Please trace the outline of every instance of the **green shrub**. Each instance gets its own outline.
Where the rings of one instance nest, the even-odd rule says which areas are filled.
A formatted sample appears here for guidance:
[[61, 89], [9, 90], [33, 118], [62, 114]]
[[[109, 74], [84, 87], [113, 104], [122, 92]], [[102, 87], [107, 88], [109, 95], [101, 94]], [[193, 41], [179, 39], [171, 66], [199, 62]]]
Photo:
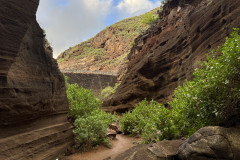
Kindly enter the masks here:
[[[202, 68], [195, 70], [194, 75], [195, 78], [191, 81], [186, 81], [183, 85], [178, 87], [175, 91], [174, 96], [174, 100], [169, 104], [176, 110], [178, 110], [182, 113], [181, 118], [185, 119], [185, 125], [180, 127], [182, 131], [185, 130], [189, 134], [191, 134], [200, 128], [207, 125], [217, 125], [226, 124], [230, 118], [239, 117], [239, 113], [240, 105], [239, 107], [240, 97], [240, 37], [238, 33], [239, 29], [234, 29], [234, 31], [231, 35], [231, 38], [226, 38], [226, 42], [218, 49], [211, 54], [207, 55], [207, 61], [202, 63]], [[222, 56], [216, 56], [220, 54]]]
[[120, 84], [121, 83], [115, 83], [115, 86], [113, 87], [109, 86], [102, 90], [100, 96], [99, 94], [100, 99], [104, 99], [109, 96], [115, 93], [115, 92], [117, 88]]
[[75, 120], [74, 124], [75, 128], [73, 131], [76, 136], [77, 140], [82, 144], [81, 148], [87, 149], [92, 147], [93, 146], [94, 146], [102, 144], [109, 145], [109, 141], [106, 136], [106, 131], [108, 127], [111, 122], [111, 119], [110, 119], [108, 114], [100, 110], [96, 110], [86, 117], [80, 117]]
[[92, 147], [97, 145], [104, 144], [110, 146], [109, 141], [106, 135], [106, 132], [108, 127], [111, 122], [115, 122], [119, 121], [119, 117], [115, 114], [106, 113], [100, 109], [102, 103], [99, 99], [95, 98], [92, 92], [92, 91], [83, 88], [78, 86], [77, 84], [70, 84], [67, 82], [69, 78], [65, 77], [66, 86], [67, 90], [67, 95], [69, 103], [69, 116], [74, 119], [74, 124], [75, 128], [74, 128], [73, 132], [75, 135], [78, 142], [79, 146], [82, 150], [86, 150]]
[[240, 112], [240, 40], [239, 29], [234, 29], [234, 31], [231, 35], [231, 38], [226, 38], [226, 42], [218, 49], [211, 54], [207, 55], [207, 61], [205, 61], [201, 64], [201, 68], [195, 70], [194, 75], [195, 78], [191, 81], [187, 81], [181, 86], [175, 89], [173, 101], [169, 103], [171, 110], [167, 109], [162, 105], [154, 101], [148, 102], [144, 100], [136, 106], [134, 110], [123, 115], [122, 122], [122, 128], [125, 133], [129, 133], [133, 135], [142, 135], [144, 144], [150, 142], [154, 139], [157, 140], [166, 138], [170, 139], [183, 136], [189, 136], [202, 127], [209, 125], [234, 125], [233, 122], [239, 122]]
[[170, 110], [166, 108], [161, 104], [153, 100], [149, 102], [145, 99], [135, 106], [135, 108], [131, 113], [130, 111], [124, 114], [123, 115], [121, 123], [123, 132], [129, 134], [133, 136], [140, 135], [142, 135], [143, 139], [142, 143], [147, 143], [161, 139], [168, 138], [172, 138], [176, 136], [176, 132], [171, 116], [172, 118], [171, 110]]
[[82, 88], [84, 87], [79, 87], [78, 84], [70, 84], [66, 83], [67, 91], [66, 90], [69, 103], [70, 108], [69, 113], [69, 115], [75, 119], [76, 119], [79, 117], [83, 117], [89, 115], [92, 111], [100, 109], [102, 102], [98, 99], [95, 98], [92, 91]]
[[145, 14], [141, 22], [144, 24], [152, 24], [158, 21], [159, 19], [158, 15], [154, 16], [151, 12], [149, 12]]

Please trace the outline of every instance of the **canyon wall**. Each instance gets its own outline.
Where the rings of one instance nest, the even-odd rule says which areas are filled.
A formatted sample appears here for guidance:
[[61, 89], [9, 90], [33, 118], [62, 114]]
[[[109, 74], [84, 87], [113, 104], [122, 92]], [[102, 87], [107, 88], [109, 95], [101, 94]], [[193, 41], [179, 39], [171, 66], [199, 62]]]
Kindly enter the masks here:
[[62, 72], [68, 77], [69, 77], [69, 81], [67, 81], [71, 84], [77, 83], [80, 86], [87, 89], [91, 89], [96, 96], [100, 94], [103, 89], [109, 86], [113, 87], [117, 81], [117, 76], [115, 75], [100, 74], [80, 73], [66, 73]]
[[0, 89], [0, 159], [18, 160], [23, 159], [54, 159], [68, 147], [73, 142], [72, 125], [67, 121], [68, 103], [65, 90], [64, 78], [58, 68], [57, 63], [52, 57], [52, 53], [51, 48], [46, 47], [45, 40], [42, 30], [38, 24], [35, 16], [39, 1], [27, 0], [29, 1], [0, 0]]
[[198, 65], [198, 61], [204, 60], [207, 52], [212, 49], [215, 49], [224, 42], [226, 36], [227, 36], [231, 33], [233, 28], [240, 27], [240, 0], [169, 0], [160, 14], [160, 20], [158, 24], [152, 27], [144, 34], [137, 38], [129, 56], [128, 69], [125, 76], [122, 79], [122, 83], [118, 88], [114, 96], [104, 102], [105, 110], [121, 110], [123, 111], [130, 108], [135, 104], [145, 98], [150, 99], [155, 99], [165, 104], [171, 99], [175, 88], [183, 83], [185, 79], [193, 79], [192, 73]]

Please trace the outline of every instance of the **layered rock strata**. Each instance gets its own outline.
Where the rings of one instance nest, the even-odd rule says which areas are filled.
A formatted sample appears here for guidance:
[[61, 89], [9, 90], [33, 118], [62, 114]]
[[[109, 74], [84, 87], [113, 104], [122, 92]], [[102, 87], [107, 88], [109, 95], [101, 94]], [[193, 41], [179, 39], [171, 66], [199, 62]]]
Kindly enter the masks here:
[[123, 111], [132, 107], [136, 103], [145, 98], [150, 99], [155, 99], [165, 104], [171, 99], [175, 88], [183, 83], [185, 79], [193, 79], [192, 73], [198, 65], [198, 61], [204, 60], [207, 52], [212, 49], [215, 49], [224, 42], [226, 36], [227, 36], [231, 33], [233, 28], [240, 27], [240, 0], [234, 0], [170, 0], [164, 7], [163, 11], [160, 15], [160, 21], [157, 25], [152, 27], [143, 35], [137, 38], [129, 56], [128, 70], [122, 79], [122, 83], [118, 88], [114, 96], [104, 102], [105, 109], [112, 111], [114, 110]]
[[65, 89], [64, 78], [58, 68], [56, 61], [52, 58], [51, 51], [46, 46], [42, 30], [36, 21], [36, 16], [35, 16], [39, 1], [27, 0], [29, 1], [0, 0], [0, 132], [0, 159], [7, 159], [11, 160], [20, 159], [53, 159], [67, 147], [72, 143], [73, 136], [71, 131], [72, 127], [67, 120], [68, 104]]

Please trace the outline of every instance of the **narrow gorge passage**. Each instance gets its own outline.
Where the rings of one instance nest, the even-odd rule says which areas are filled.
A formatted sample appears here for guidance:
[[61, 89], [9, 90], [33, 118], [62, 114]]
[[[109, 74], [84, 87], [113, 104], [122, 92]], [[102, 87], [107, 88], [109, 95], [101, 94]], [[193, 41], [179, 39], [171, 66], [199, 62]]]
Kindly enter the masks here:
[[103, 146], [99, 146], [87, 152], [79, 153], [74, 154], [69, 156], [64, 157], [65, 160], [105, 160], [103, 159], [111, 160], [115, 158], [118, 155], [129, 149], [137, 144], [140, 140], [140, 138], [129, 137], [128, 135], [118, 134], [114, 140], [111, 140], [112, 148], [109, 149], [109, 148]]

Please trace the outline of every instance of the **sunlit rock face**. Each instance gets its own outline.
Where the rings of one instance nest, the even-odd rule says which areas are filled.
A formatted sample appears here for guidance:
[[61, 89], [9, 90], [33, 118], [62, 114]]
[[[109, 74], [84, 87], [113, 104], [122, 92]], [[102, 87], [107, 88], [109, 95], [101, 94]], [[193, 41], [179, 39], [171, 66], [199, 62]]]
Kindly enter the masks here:
[[135, 104], [145, 98], [150, 99], [155, 99], [165, 104], [171, 99], [175, 88], [183, 83], [185, 79], [193, 79], [192, 73], [198, 65], [198, 61], [205, 60], [205, 54], [211, 49], [215, 49], [225, 41], [225, 37], [231, 33], [233, 28], [240, 27], [240, 0], [170, 0], [164, 7], [163, 11], [160, 15], [160, 19], [159, 23], [148, 30], [149, 31], [137, 38], [129, 56], [129, 60], [128, 69], [125, 76], [122, 78], [122, 82], [115, 94], [112, 98], [105, 101], [104, 104], [106, 110], [115, 111], [113, 110], [123, 111], [130, 108]]
[[45, 41], [42, 30], [38, 24], [35, 16], [39, 1], [30, 1], [0, 0], [0, 132], [0, 159], [53, 159], [67, 147], [72, 143], [72, 127], [67, 120], [68, 104], [63, 76], [59, 70], [56, 62], [53, 58], [49, 50], [45, 45]]

